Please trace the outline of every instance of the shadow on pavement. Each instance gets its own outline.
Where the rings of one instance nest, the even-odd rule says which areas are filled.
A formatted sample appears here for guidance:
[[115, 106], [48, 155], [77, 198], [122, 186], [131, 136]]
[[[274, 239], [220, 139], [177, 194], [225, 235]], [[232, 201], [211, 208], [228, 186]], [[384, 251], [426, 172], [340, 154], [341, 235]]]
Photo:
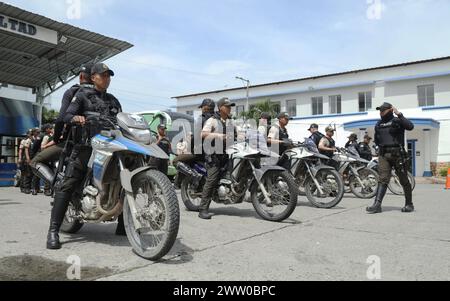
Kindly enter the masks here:
[[84, 225], [82, 229], [78, 233], [74, 234], [70, 234], [62, 233], [70, 238], [67, 239], [61, 238], [62, 245], [66, 245], [75, 244], [86, 242], [93, 242], [107, 245], [112, 246], [131, 246], [126, 236], [119, 236], [115, 235], [115, 231], [117, 224], [116, 223], [112, 224], [101, 225], [92, 224]]

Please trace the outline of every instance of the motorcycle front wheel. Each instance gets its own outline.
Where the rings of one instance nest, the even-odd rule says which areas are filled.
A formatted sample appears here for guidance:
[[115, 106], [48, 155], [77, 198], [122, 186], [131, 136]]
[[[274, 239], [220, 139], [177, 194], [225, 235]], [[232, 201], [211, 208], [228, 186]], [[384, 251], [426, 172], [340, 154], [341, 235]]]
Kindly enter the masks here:
[[[136, 208], [136, 212], [132, 213], [128, 199], [128, 197], [124, 197], [124, 223], [127, 236], [134, 252], [139, 256], [149, 260], [156, 261], [165, 256], [173, 246], [177, 237], [179, 226], [180, 215], [178, 202], [175, 190], [168, 178], [160, 172], [155, 170], [151, 170], [141, 173], [134, 177], [132, 183], [134, 201]], [[137, 230], [134, 223], [132, 214], [134, 214], [136, 219], [141, 223], [142, 228]]]
[[288, 172], [276, 171], [270, 171], [265, 174], [261, 180], [262, 183], [270, 197], [270, 202], [267, 201], [261, 189], [257, 183], [254, 183], [251, 188], [251, 200], [254, 207], [259, 216], [266, 220], [276, 222], [280, 222], [290, 217], [297, 205], [298, 195], [298, 190], [296, 186], [295, 180]]
[[344, 183], [341, 175], [335, 170], [327, 169], [323, 169], [317, 173], [315, 178], [320, 186], [324, 194], [321, 194], [314, 181], [309, 175], [305, 182], [305, 189], [306, 195], [308, 199], [312, 205], [318, 208], [330, 209], [338, 205], [341, 201], [344, 195]]

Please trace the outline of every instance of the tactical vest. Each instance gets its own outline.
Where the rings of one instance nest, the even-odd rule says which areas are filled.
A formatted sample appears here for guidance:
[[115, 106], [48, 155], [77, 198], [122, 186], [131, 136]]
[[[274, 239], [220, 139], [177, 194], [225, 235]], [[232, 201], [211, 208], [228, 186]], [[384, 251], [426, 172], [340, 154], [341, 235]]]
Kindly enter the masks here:
[[404, 138], [404, 130], [395, 118], [390, 121], [385, 123], [379, 122], [375, 128], [375, 135], [378, 142], [379, 146], [384, 147], [404, 146], [403, 136]]
[[[213, 118], [218, 121], [218, 126], [220, 130], [221, 127], [222, 133], [222, 134], [226, 135], [227, 133], [226, 120], [224, 123], [222, 120], [220, 116], [220, 114], [216, 114], [211, 118]], [[225, 139], [223, 140], [222, 153], [225, 154], [226, 152], [226, 141]], [[215, 145], [215, 141], [213, 141], [212, 144], [213, 148]]]
[[[322, 137], [326, 139], [329, 141], [329, 146], [327, 147], [331, 148], [334, 148], [336, 145], [334, 139], [330, 138], [326, 136]], [[334, 153], [333, 151], [320, 151], [320, 153], [331, 158], [333, 157]]]
[[[120, 104], [112, 97], [109, 99], [107, 99], [108, 95], [106, 94], [98, 95], [98, 92], [94, 91], [90, 92], [87, 92], [86, 99], [87, 103], [85, 103], [84, 108], [85, 112], [95, 112], [100, 113], [102, 117], [105, 117], [112, 121], [112, 123], [117, 124], [116, 116], [121, 110]], [[99, 121], [90, 123], [86, 128], [86, 135], [90, 138], [98, 134], [103, 130], [113, 129], [110, 122], [103, 121]]]
[[325, 135], [319, 132], [317, 132], [313, 133], [310, 137], [310, 139], [312, 139], [318, 148], [321, 139], [324, 137], [325, 137]]

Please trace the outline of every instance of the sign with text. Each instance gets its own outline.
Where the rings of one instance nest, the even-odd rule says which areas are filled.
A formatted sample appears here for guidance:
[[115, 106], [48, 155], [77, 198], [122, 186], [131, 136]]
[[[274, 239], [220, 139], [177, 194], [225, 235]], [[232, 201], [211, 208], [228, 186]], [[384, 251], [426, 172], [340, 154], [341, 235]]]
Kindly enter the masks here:
[[56, 45], [58, 42], [58, 34], [56, 31], [52, 30], [36, 25], [32, 24], [13, 18], [0, 14], [0, 30], [2, 30], [28, 37], [47, 42]]

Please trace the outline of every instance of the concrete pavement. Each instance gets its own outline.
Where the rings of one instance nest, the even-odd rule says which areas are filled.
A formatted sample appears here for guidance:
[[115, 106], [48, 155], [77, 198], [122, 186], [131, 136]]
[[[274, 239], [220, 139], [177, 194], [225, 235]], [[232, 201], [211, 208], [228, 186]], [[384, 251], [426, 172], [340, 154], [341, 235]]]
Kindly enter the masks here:
[[416, 212], [412, 214], [400, 213], [404, 198], [388, 194], [383, 214], [367, 215], [364, 208], [372, 201], [358, 199], [348, 194], [335, 209], [326, 210], [310, 207], [305, 197], [300, 197], [298, 207], [289, 220], [282, 223], [273, 223], [262, 220], [257, 216], [251, 204], [246, 203], [234, 206], [213, 205], [212, 211], [217, 215], [210, 221], [199, 220], [196, 213], [186, 211], [180, 201], [181, 215], [180, 230], [176, 244], [163, 261], [155, 263], [144, 260], [134, 255], [126, 238], [114, 236], [115, 225], [85, 225], [77, 235], [62, 235], [63, 249], [59, 251], [51, 251], [44, 249], [50, 213], [50, 199], [41, 195], [36, 197], [20, 194], [16, 188], [0, 188], [0, 199], [1, 229], [0, 236], [0, 280], [17, 279], [66, 280], [67, 266], [66, 261], [72, 254], [81, 258], [82, 280], [243, 280], [367, 280], [371, 279], [392, 280], [450, 280], [450, 192], [437, 185], [418, 185], [414, 193]]

